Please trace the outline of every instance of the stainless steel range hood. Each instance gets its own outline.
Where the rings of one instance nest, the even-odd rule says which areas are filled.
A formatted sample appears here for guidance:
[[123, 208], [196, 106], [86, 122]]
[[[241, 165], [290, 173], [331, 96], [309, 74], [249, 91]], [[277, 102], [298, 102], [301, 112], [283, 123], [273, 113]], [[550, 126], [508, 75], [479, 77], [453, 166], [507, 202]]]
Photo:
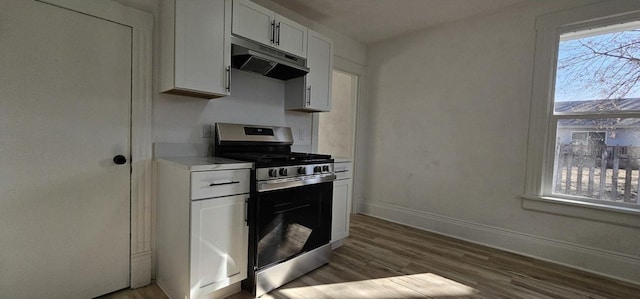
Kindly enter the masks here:
[[310, 71], [306, 66], [306, 60], [284, 52], [274, 49], [237, 37], [232, 37], [232, 67], [238, 69], [263, 75], [269, 77], [284, 80], [305, 76]]

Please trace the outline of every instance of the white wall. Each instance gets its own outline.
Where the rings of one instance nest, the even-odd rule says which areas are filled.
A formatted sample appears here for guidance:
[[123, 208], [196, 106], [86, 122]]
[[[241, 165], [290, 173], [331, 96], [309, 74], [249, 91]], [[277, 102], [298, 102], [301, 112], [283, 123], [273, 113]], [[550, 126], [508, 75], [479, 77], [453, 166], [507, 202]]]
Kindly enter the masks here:
[[[153, 116], [154, 142], [163, 142], [196, 143], [209, 142], [210, 138], [201, 138], [203, 128], [215, 122], [227, 122], [266, 125], [289, 126], [295, 132], [294, 139], [297, 149], [309, 151], [311, 147], [312, 117], [311, 113], [284, 111], [284, 81], [232, 69], [232, 96], [209, 100], [166, 94], [157, 94], [154, 99]], [[299, 137], [302, 130], [303, 139]]]
[[358, 127], [358, 157], [363, 162], [358, 165], [355, 197], [362, 211], [369, 214], [478, 242], [559, 262], [632, 281], [640, 281], [640, 230], [629, 227], [524, 210], [520, 197], [524, 189], [525, 164], [535, 39], [535, 17], [546, 13], [584, 4], [590, 1], [541, 1], [513, 7], [490, 15], [471, 18], [374, 45], [369, 48], [366, 97], [358, 104], [364, 108], [359, 116], [366, 123]]

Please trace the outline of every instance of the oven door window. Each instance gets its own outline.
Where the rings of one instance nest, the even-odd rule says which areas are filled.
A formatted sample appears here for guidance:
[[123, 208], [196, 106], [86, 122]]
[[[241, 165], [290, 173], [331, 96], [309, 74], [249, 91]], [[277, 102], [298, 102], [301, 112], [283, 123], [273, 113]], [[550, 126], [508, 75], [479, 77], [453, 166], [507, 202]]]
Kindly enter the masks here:
[[329, 243], [331, 231], [332, 182], [259, 193], [258, 202], [257, 249], [257, 267], [261, 268], [290, 259], [302, 253], [310, 251]]

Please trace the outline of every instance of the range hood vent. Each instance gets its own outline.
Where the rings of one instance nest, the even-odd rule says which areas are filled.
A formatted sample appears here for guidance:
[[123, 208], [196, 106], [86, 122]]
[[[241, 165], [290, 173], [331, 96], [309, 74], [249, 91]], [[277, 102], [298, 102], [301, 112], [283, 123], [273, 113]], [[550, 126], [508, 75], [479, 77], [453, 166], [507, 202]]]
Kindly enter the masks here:
[[263, 75], [269, 77], [283, 80], [287, 80], [304, 76], [310, 71], [306, 66], [306, 60], [286, 53], [239, 38], [233, 36], [232, 41], [232, 67], [238, 69]]

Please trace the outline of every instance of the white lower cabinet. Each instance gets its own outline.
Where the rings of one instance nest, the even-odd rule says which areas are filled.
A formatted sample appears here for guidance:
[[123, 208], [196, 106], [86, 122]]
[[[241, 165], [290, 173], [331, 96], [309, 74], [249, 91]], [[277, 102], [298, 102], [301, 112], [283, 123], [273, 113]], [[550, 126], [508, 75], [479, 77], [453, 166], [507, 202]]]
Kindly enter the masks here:
[[334, 163], [334, 169], [337, 178], [333, 183], [332, 226], [331, 242], [333, 243], [333, 249], [343, 244], [339, 241], [349, 236], [349, 225], [352, 203], [352, 192], [353, 186], [351, 173], [352, 167], [351, 161], [340, 161]]
[[191, 205], [191, 276], [191, 293], [205, 294], [222, 288], [247, 278], [248, 228], [246, 224], [246, 195], [240, 195], [193, 201]]
[[334, 181], [333, 188], [333, 201], [332, 236], [331, 241], [334, 242], [349, 236], [349, 225], [351, 206], [351, 199], [352, 179], [347, 179], [345, 180], [340, 180]]
[[156, 282], [171, 299], [222, 298], [240, 290], [239, 282], [247, 278], [248, 238], [248, 227], [246, 221], [247, 204], [250, 190], [250, 163], [199, 165], [181, 165], [168, 158], [157, 161], [157, 259]]

